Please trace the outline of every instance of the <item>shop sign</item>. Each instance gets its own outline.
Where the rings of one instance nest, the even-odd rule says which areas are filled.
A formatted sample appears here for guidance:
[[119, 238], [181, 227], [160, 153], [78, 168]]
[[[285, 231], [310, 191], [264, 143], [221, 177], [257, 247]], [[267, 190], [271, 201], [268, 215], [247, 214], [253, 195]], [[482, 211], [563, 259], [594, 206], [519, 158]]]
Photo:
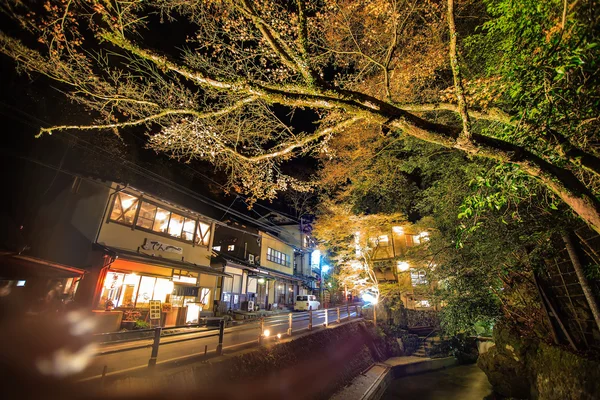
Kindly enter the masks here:
[[159, 300], [150, 300], [149, 302], [150, 308], [150, 312], [149, 310], [151, 320], [160, 320], [161, 318], [161, 301]]
[[158, 251], [169, 252], [179, 254], [183, 254], [183, 248], [176, 246], [160, 242], [156, 240], [149, 240], [146, 238], [142, 246], [141, 245], [142, 249], [147, 250]]
[[266, 275], [269, 275], [269, 271], [262, 270], [258, 269], [258, 272]]

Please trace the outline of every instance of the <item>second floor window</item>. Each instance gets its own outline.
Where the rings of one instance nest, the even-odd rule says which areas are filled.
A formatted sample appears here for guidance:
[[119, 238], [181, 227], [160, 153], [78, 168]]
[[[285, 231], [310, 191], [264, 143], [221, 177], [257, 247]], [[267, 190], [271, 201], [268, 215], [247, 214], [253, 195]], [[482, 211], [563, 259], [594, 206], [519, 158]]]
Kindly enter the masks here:
[[267, 260], [275, 263], [289, 267], [291, 266], [291, 259], [290, 255], [281, 252], [273, 249], [271, 248], [267, 248]]
[[134, 227], [152, 231], [174, 237], [178, 239], [203, 245], [208, 247], [210, 236], [210, 225], [193, 217], [180, 214], [165, 208], [156, 205], [147, 201], [142, 201], [137, 197], [121, 192], [115, 195], [111, 212], [110, 220], [130, 226], [136, 224]]
[[118, 192], [115, 196], [110, 218], [111, 220], [122, 223], [128, 225], [132, 225], [134, 220], [138, 205], [139, 201], [140, 200], [136, 197], [122, 192]]

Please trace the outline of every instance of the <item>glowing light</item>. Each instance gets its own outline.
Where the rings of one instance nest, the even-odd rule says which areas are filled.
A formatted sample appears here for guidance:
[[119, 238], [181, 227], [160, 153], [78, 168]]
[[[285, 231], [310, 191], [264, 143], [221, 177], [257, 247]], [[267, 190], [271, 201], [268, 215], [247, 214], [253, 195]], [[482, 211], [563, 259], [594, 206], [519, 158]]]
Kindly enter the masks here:
[[318, 266], [320, 262], [321, 253], [320, 250], [314, 250], [311, 254], [311, 265], [314, 266]]
[[25, 286], [26, 282], [25, 280], [19, 280], [16, 285], [17, 287], [21, 287]]
[[163, 212], [158, 212], [156, 215], [156, 219], [159, 220], [163, 220], [167, 218], [167, 214]]
[[411, 268], [410, 267], [408, 263], [404, 261], [398, 261], [397, 263], [397, 267], [398, 271], [402, 272], [407, 271]]
[[404, 232], [402, 227], [398, 226], [394, 226], [392, 229], [394, 233], [401, 234], [405, 233]]
[[278, 339], [281, 339], [281, 333], [278, 333], [277, 336]]
[[420, 238], [425, 241], [429, 240], [429, 232], [428, 232], [424, 231], [426, 232], [421, 232], [419, 235]]
[[329, 287], [332, 287], [332, 283], [330, 281], [328, 284]]
[[130, 198], [128, 199], [122, 200], [122, 206], [124, 210], [128, 209], [133, 203], [134, 201], [135, 200]]
[[279, 287], [278, 285], [278, 289], [282, 290], [283, 288], [284, 287], [280, 285]]
[[368, 303], [374, 304], [374, 305], [378, 303], [378, 299], [370, 293], [367, 292], [363, 294], [361, 296], [364, 301]]
[[263, 278], [259, 278], [258, 281], [259, 284], [263, 284], [265, 283], [265, 279]]
[[326, 265], [323, 265], [322, 267], [322, 271], [323, 273], [327, 273], [330, 269], [330, 266]]
[[265, 337], [269, 337], [270, 335], [270, 330], [266, 329], [268, 330], [264, 330], [263, 335]]

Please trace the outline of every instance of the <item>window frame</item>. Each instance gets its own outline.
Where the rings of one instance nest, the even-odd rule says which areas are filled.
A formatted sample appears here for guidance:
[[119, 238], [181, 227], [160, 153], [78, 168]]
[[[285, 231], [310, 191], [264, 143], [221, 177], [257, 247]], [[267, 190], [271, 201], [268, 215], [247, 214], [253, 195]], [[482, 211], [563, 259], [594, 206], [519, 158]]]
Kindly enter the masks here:
[[[127, 227], [133, 230], [138, 230], [154, 234], [160, 236], [196, 246], [210, 248], [210, 235], [212, 235], [212, 223], [200, 216], [195, 216], [192, 214], [186, 213], [176, 208], [164, 205], [144, 197], [142, 194], [136, 194], [129, 191], [119, 190], [111, 195], [109, 209], [107, 215], [106, 223], [113, 223]], [[171, 221], [171, 214], [174, 213], [184, 218], [184, 224], [182, 224], [182, 233], [186, 218], [195, 222], [194, 234], [191, 241], [165, 233], [146, 228], [138, 225], [139, 215], [141, 207], [144, 202], [157, 207], [152, 224], [153, 227], [158, 213], [158, 207], [169, 212], [169, 222], [167, 226], [167, 231]], [[117, 197], [121, 193], [137, 198], [137, 205], [132, 224], [128, 224], [123, 222], [112, 219], [111, 217]], [[198, 236], [198, 228], [201, 221], [208, 226], [207, 234], [209, 239], [206, 245], [202, 243], [204, 237], [197, 242], [196, 239]]]
[[291, 267], [291, 256], [287, 253], [286, 253], [267, 247], [267, 261], [273, 262], [273, 263], [287, 267]]
[[[119, 190], [111, 195], [112, 199], [110, 202], [110, 208], [107, 214], [107, 223], [112, 222], [130, 228], [135, 227], [136, 222], [137, 220], [138, 210], [141, 204], [141, 200], [142, 196], [129, 192], [130, 191]], [[137, 199], [137, 204], [133, 219], [132, 224], [128, 224], [128, 223], [116, 220], [111, 217], [113, 212], [117, 197], [119, 198], [122, 193], [133, 197]], [[122, 215], [124, 215], [122, 208], [122, 203], [121, 206]]]

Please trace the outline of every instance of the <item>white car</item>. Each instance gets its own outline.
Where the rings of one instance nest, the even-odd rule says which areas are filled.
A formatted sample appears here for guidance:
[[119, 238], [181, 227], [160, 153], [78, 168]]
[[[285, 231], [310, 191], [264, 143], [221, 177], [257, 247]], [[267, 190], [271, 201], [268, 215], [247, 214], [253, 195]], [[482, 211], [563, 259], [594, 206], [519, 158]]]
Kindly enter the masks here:
[[320, 302], [316, 300], [316, 296], [312, 295], [297, 295], [295, 300], [294, 309], [295, 311], [316, 310], [320, 309]]

